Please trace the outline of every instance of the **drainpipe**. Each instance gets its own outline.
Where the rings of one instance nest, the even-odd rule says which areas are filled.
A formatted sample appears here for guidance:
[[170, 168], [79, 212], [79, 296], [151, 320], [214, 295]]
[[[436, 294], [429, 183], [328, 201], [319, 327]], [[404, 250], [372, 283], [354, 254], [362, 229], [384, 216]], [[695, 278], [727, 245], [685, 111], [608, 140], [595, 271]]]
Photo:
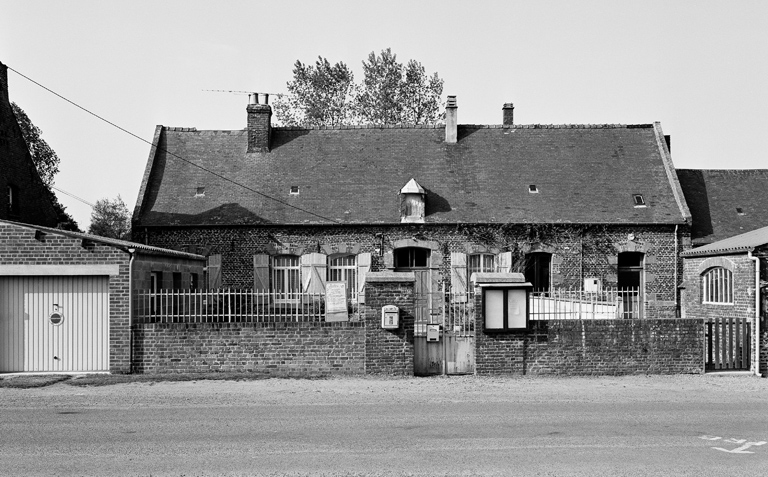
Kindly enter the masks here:
[[129, 308], [128, 306], [129, 314], [129, 325], [128, 329], [129, 333], [129, 373], [132, 373], [133, 369], [133, 332], [132, 328], [133, 322], [133, 301], [134, 297], [133, 295], [134, 291], [133, 282], [133, 267], [136, 249], [132, 248], [127, 249], [130, 256], [129, 269]]
[[756, 358], [755, 367], [755, 376], [761, 376], [760, 371], [760, 296], [760, 259], [753, 256], [750, 250], [747, 257], [755, 262], [755, 323], [754, 327], [755, 335], [755, 354]]
[[681, 305], [679, 297], [680, 293], [679, 291], [678, 274], [679, 261], [680, 259], [678, 252], [678, 226], [676, 223], [674, 233], [674, 255], [675, 259], [674, 268], [674, 288], [676, 307], [676, 315], [678, 318], [681, 317]]

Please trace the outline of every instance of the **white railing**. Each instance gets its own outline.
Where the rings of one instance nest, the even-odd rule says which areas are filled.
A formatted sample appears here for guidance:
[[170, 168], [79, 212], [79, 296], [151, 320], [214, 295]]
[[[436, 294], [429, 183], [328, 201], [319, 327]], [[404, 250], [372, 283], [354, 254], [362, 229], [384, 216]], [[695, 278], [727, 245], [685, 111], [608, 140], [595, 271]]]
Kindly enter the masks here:
[[[286, 293], [271, 291], [255, 291], [247, 289], [215, 289], [211, 290], [136, 290], [134, 297], [134, 323], [180, 323], [235, 322], [310, 322], [323, 321], [325, 317], [325, 295], [321, 293], [316, 294], [297, 292]], [[357, 299], [348, 299], [348, 308], [350, 321], [359, 321], [361, 309]]]
[[589, 292], [581, 290], [554, 289], [547, 291], [538, 291], [530, 294], [529, 308], [531, 320], [582, 319], [619, 319], [644, 318], [643, 302], [640, 290], [636, 289], [606, 289], [596, 292]]

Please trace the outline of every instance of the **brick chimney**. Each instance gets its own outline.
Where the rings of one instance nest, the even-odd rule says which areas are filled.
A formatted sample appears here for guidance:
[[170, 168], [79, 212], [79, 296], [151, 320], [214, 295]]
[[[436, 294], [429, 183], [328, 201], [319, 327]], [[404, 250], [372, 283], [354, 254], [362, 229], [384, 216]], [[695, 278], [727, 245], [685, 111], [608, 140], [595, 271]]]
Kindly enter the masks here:
[[445, 143], [457, 143], [457, 109], [456, 96], [452, 96], [448, 95], [447, 99], [445, 115]]
[[503, 126], [511, 126], [514, 124], [513, 119], [514, 107], [513, 103], [505, 103], [503, 106]]
[[272, 111], [268, 103], [268, 95], [264, 94], [264, 104], [259, 104], [259, 94], [255, 93], [250, 96], [251, 101], [247, 108], [248, 153], [257, 152], [269, 152], [270, 148], [271, 120]]

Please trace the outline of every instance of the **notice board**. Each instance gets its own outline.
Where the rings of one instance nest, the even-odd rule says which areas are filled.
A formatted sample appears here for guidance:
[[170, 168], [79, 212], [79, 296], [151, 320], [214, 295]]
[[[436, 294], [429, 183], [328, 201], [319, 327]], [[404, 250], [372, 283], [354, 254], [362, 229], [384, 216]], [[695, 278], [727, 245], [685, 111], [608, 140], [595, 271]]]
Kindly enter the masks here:
[[325, 311], [326, 315], [325, 322], [332, 322], [349, 321], [346, 294], [347, 296], [346, 282], [326, 282], [325, 299]]

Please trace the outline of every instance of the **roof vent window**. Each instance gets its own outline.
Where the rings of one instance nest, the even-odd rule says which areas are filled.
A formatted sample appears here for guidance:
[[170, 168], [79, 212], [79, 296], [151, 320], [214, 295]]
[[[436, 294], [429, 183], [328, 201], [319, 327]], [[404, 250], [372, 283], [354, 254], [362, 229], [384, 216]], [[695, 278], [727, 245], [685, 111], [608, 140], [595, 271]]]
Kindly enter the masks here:
[[741, 216], [746, 215], [742, 208], [738, 207], [736, 208], [737, 214]]
[[633, 197], [634, 207], [646, 207], [646, 203], [642, 194], [633, 194]]
[[533, 184], [531, 185], [529, 185], [529, 190], [528, 188], [529, 193], [539, 193], [539, 190], [537, 186]]
[[299, 195], [299, 186], [291, 186], [290, 189], [290, 194], [293, 195]]
[[198, 187], [197, 186], [195, 196], [193, 197], [204, 197], [205, 195], [205, 187]]

